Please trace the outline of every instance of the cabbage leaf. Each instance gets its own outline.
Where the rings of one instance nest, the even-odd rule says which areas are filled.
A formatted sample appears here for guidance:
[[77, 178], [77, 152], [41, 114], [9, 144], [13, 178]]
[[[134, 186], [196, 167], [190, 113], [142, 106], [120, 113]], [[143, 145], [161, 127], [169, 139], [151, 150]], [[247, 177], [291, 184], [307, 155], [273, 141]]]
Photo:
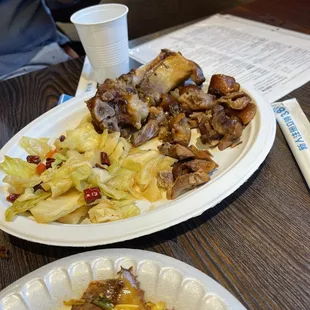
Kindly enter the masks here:
[[30, 210], [40, 202], [48, 198], [51, 194], [40, 190], [35, 191], [31, 188], [27, 188], [29, 189], [26, 189], [25, 193], [18, 197], [8, 209], [6, 210], [5, 214], [5, 218], [7, 221], [11, 221], [14, 219], [15, 215]]

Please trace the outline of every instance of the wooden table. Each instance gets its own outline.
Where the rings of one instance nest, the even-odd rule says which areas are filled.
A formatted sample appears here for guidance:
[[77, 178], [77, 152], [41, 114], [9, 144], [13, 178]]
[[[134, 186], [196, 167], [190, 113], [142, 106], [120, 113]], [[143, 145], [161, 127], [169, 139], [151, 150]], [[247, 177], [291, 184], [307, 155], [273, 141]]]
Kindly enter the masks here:
[[[150, 250], [172, 256], [198, 268], [215, 279], [237, 297], [249, 309], [310, 309], [310, 199], [307, 187], [281, 132], [278, 127], [275, 143], [266, 160], [252, 177], [237, 191], [215, 207], [198, 217], [160, 232], [130, 241], [96, 248], [117, 247], [124, 247]], [[61, 93], [74, 94], [79, 78], [83, 59], [78, 59], [40, 71], [0, 83], [0, 146], [33, 119], [55, 106]], [[0, 232], [0, 244], [8, 246], [11, 253], [11, 260], [0, 260], [0, 289], [39, 267], [60, 258], [91, 249], [87, 248], [65, 248], [41, 245], [21, 240]], [[279, 0], [261, 0], [226, 11], [228, 13], [304, 32], [310, 34], [310, 10], [307, 1]], [[286, 98], [296, 97], [309, 118], [310, 114], [310, 83], [290, 93]]]

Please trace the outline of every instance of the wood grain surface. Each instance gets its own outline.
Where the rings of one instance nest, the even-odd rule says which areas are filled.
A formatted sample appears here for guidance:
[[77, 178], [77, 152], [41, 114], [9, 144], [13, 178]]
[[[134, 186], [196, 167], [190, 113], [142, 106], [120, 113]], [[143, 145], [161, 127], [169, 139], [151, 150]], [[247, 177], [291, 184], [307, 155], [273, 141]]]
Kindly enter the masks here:
[[[265, 161], [249, 180], [234, 193], [215, 207], [198, 217], [160, 232], [133, 240], [106, 246], [91, 248], [64, 248], [37, 244], [25, 241], [0, 232], [0, 245], [9, 246], [11, 256], [10, 260], [0, 259], [0, 290], [21, 277], [37, 268], [62, 257], [93, 249], [117, 247], [144, 249], [161, 253], [177, 258], [195, 267], [209, 275], [225, 287], [249, 309], [310, 309], [310, 198], [308, 189], [281, 131], [277, 129], [275, 144]], [[4, 144], [11, 136], [40, 114], [54, 106], [62, 93], [74, 94], [83, 60], [75, 60], [57, 66], [4, 82], [0, 82], [0, 146]], [[281, 25], [310, 33], [310, 12], [306, 1], [278, 1], [259, 0], [259, 1], [236, 8], [227, 12], [240, 16], [247, 17], [278, 25], [278, 21], [282, 21]], [[290, 94], [286, 98], [297, 97], [309, 119], [310, 115], [310, 82]], [[293, 13], [297, 6], [299, 14]]]

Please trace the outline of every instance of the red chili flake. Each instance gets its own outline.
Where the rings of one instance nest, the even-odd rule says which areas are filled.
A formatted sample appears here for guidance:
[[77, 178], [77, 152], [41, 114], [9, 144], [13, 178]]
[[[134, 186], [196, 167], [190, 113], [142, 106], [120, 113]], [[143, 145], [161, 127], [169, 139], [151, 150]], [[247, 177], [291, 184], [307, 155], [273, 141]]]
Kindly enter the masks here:
[[52, 163], [56, 160], [53, 158], [46, 158], [46, 169], [48, 169], [52, 167]]
[[6, 200], [12, 203], [20, 196], [20, 194], [16, 194], [13, 193], [9, 194], [6, 198]]
[[9, 249], [5, 246], [0, 245], [0, 258], [8, 259], [9, 257]]
[[101, 152], [101, 164], [104, 164], [110, 166], [110, 164], [111, 164], [108, 156], [105, 152]]
[[64, 135], [61, 135], [59, 138], [59, 139], [62, 143], [66, 138]]
[[40, 157], [36, 155], [28, 155], [26, 159], [28, 163], [39, 164], [41, 161]]
[[89, 188], [84, 190], [84, 199], [87, 204], [89, 204], [93, 202], [98, 199], [100, 199], [102, 196], [100, 189], [97, 187], [92, 187], [94, 188]]

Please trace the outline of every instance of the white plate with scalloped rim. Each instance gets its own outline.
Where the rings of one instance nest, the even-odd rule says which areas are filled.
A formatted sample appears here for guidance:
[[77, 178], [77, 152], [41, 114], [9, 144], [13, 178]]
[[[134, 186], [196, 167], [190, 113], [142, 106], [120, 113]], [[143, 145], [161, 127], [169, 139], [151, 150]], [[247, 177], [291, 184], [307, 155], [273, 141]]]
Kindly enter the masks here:
[[183, 310], [227, 310], [245, 310], [241, 303], [230, 293], [218, 283], [208, 276], [196, 269], [176, 259], [153, 252], [127, 249], [107, 249], [83, 253], [64, 258], [40, 268], [10, 285], [0, 293], [0, 309], [5, 310], [64, 310], [70, 308], [63, 305], [63, 300], [75, 298], [80, 298], [90, 281], [107, 279], [115, 277], [121, 266], [125, 268], [134, 267], [134, 272], [138, 277], [141, 287], [145, 292], [145, 300], [154, 302], [165, 301], [168, 309]]
[[[242, 185], [258, 168], [269, 152], [274, 142], [276, 126], [274, 114], [270, 105], [255, 91], [247, 88], [247, 92], [251, 95], [258, 108], [256, 116], [246, 128], [242, 136], [243, 143], [232, 149], [227, 149], [221, 152], [217, 150], [212, 151], [215, 161], [219, 164], [219, 168], [213, 174], [210, 182], [179, 197], [172, 201], [163, 201], [156, 204], [156, 208], [150, 208], [150, 204], [143, 202], [138, 204], [141, 209], [141, 215], [120, 221], [100, 224], [84, 225], [70, 225], [57, 223], [47, 224], [40, 224], [29, 218], [18, 216], [11, 222], [6, 222], [4, 216], [5, 210], [9, 204], [6, 200], [8, 185], [0, 181], [0, 229], [14, 236], [31, 241], [46, 244], [62, 246], [90, 246], [108, 244], [135, 238], [156, 232], [172, 226], [201, 214], [208, 209], [216, 205]], [[84, 101], [94, 96], [94, 92], [70, 99], [65, 103], [47, 112], [29, 124], [12, 138], [0, 151], [0, 163], [4, 158], [4, 154], [13, 157], [26, 158], [26, 153], [17, 145], [22, 136], [37, 137], [46, 137], [57, 138], [67, 130], [74, 128], [88, 111]], [[0, 179], [4, 176], [0, 171]]]

